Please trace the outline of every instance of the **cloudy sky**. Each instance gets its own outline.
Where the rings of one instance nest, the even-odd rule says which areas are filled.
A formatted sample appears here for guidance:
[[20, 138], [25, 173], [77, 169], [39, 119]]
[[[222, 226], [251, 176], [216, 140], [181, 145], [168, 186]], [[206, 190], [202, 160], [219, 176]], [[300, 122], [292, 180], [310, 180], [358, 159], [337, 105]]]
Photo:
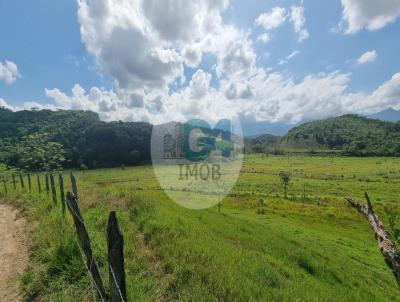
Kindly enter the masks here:
[[306, 120], [348, 113], [368, 114], [390, 107], [400, 109], [400, 0], [306, 0], [302, 1], [232, 0], [77, 0], [37, 0], [33, 1], [13, 0], [0, 0], [0, 105], [15, 110], [36, 108], [94, 110], [105, 120], [148, 121], [155, 123], [193, 118], [206, 118], [213, 121], [223, 117], [239, 116], [246, 121], [295, 123]]

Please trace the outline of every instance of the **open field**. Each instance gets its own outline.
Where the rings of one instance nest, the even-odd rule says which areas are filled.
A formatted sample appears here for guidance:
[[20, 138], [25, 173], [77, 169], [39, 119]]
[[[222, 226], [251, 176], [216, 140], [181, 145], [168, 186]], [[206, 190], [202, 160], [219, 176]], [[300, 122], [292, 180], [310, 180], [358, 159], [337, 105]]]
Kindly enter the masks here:
[[[400, 301], [397, 284], [379, 252], [372, 232], [365, 218], [345, 203], [343, 197], [351, 196], [362, 201], [364, 192], [368, 191], [378, 214], [387, 225], [385, 207], [400, 209], [400, 158], [370, 158], [275, 156], [264, 157], [252, 155], [246, 157], [240, 177], [230, 195], [223, 200], [220, 215], [217, 207], [199, 211], [183, 208], [172, 202], [160, 188], [150, 165], [123, 169], [108, 169], [77, 172], [81, 207], [103, 275], [107, 277], [105, 233], [109, 210], [117, 210], [125, 237], [125, 251], [128, 297], [130, 301]], [[31, 223], [31, 251], [34, 264], [24, 275], [22, 285], [28, 300], [35, 298], [45, 301], [88, 301], [92, 299], [90, 284], [77, 247], [70, 217], [63, 223], [60, 209], [54, 208], [51, 199], [42, 194], [11, 193], [1, 201], [18, 205]], [[278, 175], [280, 171], [290, 171], [292, 175], [287, 199], [283, 199], [283, 186]], [[185, 192], [189, 198], [196, 198], [197, 192]], [[260, 199], [264, 201], [265, 206], [260, 206]]]

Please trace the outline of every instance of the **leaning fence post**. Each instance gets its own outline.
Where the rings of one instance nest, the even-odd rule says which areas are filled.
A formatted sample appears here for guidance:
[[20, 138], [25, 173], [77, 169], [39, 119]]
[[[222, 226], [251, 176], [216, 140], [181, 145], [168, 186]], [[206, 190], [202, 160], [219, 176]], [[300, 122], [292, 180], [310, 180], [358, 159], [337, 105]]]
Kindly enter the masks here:
[[64, 216], [65, 214], [65, 199], [64, 186], [64, 182], [62, 173], [60, 171], [59, 176], [60, 193], [61, 198], [62, 212]]
[[395, 243], [389, 233], [385, 228], [382, 222], [379, 218], [375, 213], [373, 209], [371, 201], [367, 193], [365, 195], [367, 201], [367, 205], [364, 205], [353, 199], [347, 196], [346, 199], [350, 205], [357, 209], [361, 214], [363, 214], [368, 221], [374, 232], [376, 238], [378, 242], [379, 249], [387, 265], [391, 270], [400, 288], [400, 252], [397, 248]]
[[13, 184], [14, 190], [16, 190], [16, 181], [15, 176], [16, 175], [12, 174]]
[[41, 192], [41, 188], [40, 177], [38, 173], [37, 176], [38, 189], [39, 195]]
[[80, 245], [83, 250], [86, 257], [86, 262], [87, 268], [94, 283], [97, 291], [100, 297], [103, 301], [107, 299], [107, 295], [104, 286], [99, 270], [97, 263], [93, 255], [90, 242], [89, 236], [82, 216], [79, 208], [78, 201], [75, 195], [68, 191], [66, 200], [68, 209], [71, 214], [73, 218]]
[[4, 175], [3, 177], [3, 182], [5, 193], [6, 194], [7, 194], [7, 190], [6, 179]]
[[28, 187], [30, 193], [31, 191], [31, 177], [29, 172], [27, 176], [28, 176]]
[[71, 182], [73, 193], [77, 199], [79, 199], [78, 196], [78, 191], [76, 181], [76, 179], [72, 172], [71, 172], [70, 176], [71, 180]]
[[117, 217], [115, 211], [110, 212], [107, 231], [108, 251], [109, 275], [109, 280], [111, 295], [111, 302], [123, 302], [127, 301], [126, 294], [125, 270], [124, 267], [124, 254], [123, 250], [124, 242], [124, 238], [119, 226]]
[[56, 189], [55, 182], [53, 174], [50, 174], [51, 189], [52, 193], [53, 202], [57, 205], [57, 198]]
[[46, 192], [48, 196], [49, 194], [50, 189], [49, 186], [49, 175], [47, 172], [45, 176], [46, 188]]
[[22, 190], [24, 190], [24, 181], [22, 173], [19, 174], [19, 175], [21, 187]]

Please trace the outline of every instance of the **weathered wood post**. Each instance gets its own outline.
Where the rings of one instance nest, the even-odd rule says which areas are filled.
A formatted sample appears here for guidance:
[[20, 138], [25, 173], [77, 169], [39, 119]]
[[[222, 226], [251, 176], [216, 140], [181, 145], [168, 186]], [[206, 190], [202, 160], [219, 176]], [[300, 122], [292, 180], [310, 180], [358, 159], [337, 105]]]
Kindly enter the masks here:
[[39, 194], [41, 194], [41, 186], [40, 177], [38, 173], [37, 176], [38, 190]]
[[6, 180], [5, 176], [3, 174], [3, 182], [5, 193], [5, 194], [9, 193], [7, 191], [7, 187]]
[[53, 174], [50, 174], [51, 189], [52, 193], [53, 202], [57, 205], [57, 196], [55, 182]]
[[65, 199], [64, 186], [64, 182], [63, 175], [60, 171], [59, 175], [59, 179], [60, 193], [61, 202], [62, 208], [62, 212], [64, 216], [65, 214], [66, 209], [65, 206]]
[[123, 302], [127, 301], [126, 294], [125, 267], [124, 269], [124, 253], [123, 249], [124, 245], [124, 238], [119, 226], [117, 217], [115, 211], [110, 212], [107, 231], [108, 251], [109, 275], [109, 285], [111, 293], [110, 292], [112, 302]]
[[77, 199], [79, 199], [77, 186], [76, 179], [72, 172], [71, 172], [70, 176], [71, 180], [71, 182], [73, 193]]
[[14, 190], [16, 190], [16, 181], [15, 176], [13, 173], [12, 176]]
[[377, 239], [379, 248], [382, 255], [386, 263], [391, 270], [395, 277], [399, 287], [400, 287], [400, 251], [397, 250], [394, 242], [392, 242], [390, 234], [385, 229], [383, 224], [373, 210], [371, 200], [366, 192], [365, 195], [367, 202], [367, 206], [360, 203], [358, 201], [348, 197], [346, 199], [350, 205], [357, 209], [361, 214], [363, 214], [368, 221], [374, 232], [376, 240]]
[[86, 262], [87, 268], [89, 272], [97, 290], [98, 294], [103, 301], [107, 300], [107, 296], [97, 263], [95, 259], [91, 248], [90, 239], [82, 216], [79, 208], [78, 201], [75, 195], [68, 191], [66, 198], [67, 207], [73, 218], [76, 230], [80, 245], [84, 252], [86, 258]]
[[50, 188], [49, 187], [49, 175], [47, 172], [45, 176], [46, 191], [47, 195], [49, 195]]
[[31, 176], [29, 172], [27, 176], [28, 176], [28, 189], [30, 193], [31, 191]]
[[24, 190], [24, 179], [22, 173], [19, 174], [19, 175], [21, 187], [22, 190]]

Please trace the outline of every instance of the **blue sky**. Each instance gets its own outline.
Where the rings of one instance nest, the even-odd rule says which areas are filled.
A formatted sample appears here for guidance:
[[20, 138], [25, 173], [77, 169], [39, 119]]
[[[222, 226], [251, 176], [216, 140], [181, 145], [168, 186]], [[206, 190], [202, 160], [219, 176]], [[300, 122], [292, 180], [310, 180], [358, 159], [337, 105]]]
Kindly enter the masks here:
[[[36, 105], [44, 108], [87, 109], [98, 111], [103, 119], [142, 120], [161, 122], [169, 119], [211, 115], [215, 120], [221, 111], [229, 115], [238, 114], [255, 121], [283, 122], [295, 123], [305, 119], [322, 117], [350, 112], [363, 113], [400, 106], [399, 82], [396, 76], [400, 71], [399, 53], [400, 5], [392, 0], [376, 0], [369, 2], [360, 0], [300, 1], [219, 0], [214, 2], [205, 0], [195, 8], [184, 1], [164, 1], [162, 5], [169, 5], [170, 10], [159, 11], [159, 1], [151, 0], [146, 2], [121, 0], [121, 7], [112, 4], [112, 0], [80, 1], [62, 0], [10, 1], [0, 0], [0, 63], [3, 67], [3, 76], [0, 70], [0, 100], [10, 108], [16, 110]], [[299, 42], [299, 33], [294, 30], [292, 6], [301, 8], [305, 14], [302, 29], [307, 31], [309, 37]], [[270, 29], [256, 21], [264, 13], [266, 23], [273, 22], [271, 12], [280, 7], [284, 21]], [[265, 44], [256, 39], [263, 34], [268, 34], [270, 40]], [[319, 87], [322, 97], [317, 92], [310, 92], [314, 86]], [[19, 70], [15, 71], [6, 61], [14, 63]], [[186, 54], [193, 50], [191, 60]], [[365, 60], [357, 61], [367, 52]], [[136, 19], [138, 12], [145, 17]], [[102, 28], [109, 20], [111, 25]], [[331, 92], [327, 87], [334, 87]]]
[[0, 33], [0, 61], [9, 60], [15, 62], [18, 66], [21, 76], [12, 86], [0, 81], [0, 95], [12, 104], [21, 104], [26, 101], [33, 100], [40, 102], [45, 102], [44, 88], [57, 87], [63, 90], [70, 90], [75, 83], [81, 83], [84, 87], [112, 85], [112, 79], [103, 76], [96, 72], [93, 60], [87, 53], [85, 47], [80, 38], [79, 25], [77, 19], [77, 5], [75, 1], [65, 0], [56, 1], [48, 0], [26, 1], [19, 0], [15, 1], [0, 0], [0, 28], [4, 29]]
[[[276, 63], [284, 56], [289, 54], [294, 50], [299, 50], [300, 53], [295, 61], [291, 61], [285, 66], [277, 69], [289, 72], [298, 77], [302, 77], [308, 74], [320, 72], [329, 69], [339, 69], [344, 72], [350, 72], [354, 74], [351, 83], [353, 88], [357, 90], [365, 89], [370, 91], [400, 70], [400, 61], [398, 57], [400, 50], [400, 22], [389, 24], [384, 28], [377, 31], [361, 31], [353, 35], [345, 35], [341, 33], [331, 33], [332, 29], [338, 26], [341, 20], [342, 6], [340, 1], [327, 1], [305, 0], [304, 4], [308, 30], [311, 38], [301, 44], [297, 42], [289, 23], [274, 31], [271, 43], [256, 46], [260, 52], [267, 51], [270, 55], [269, 59], [262, 61], [267, 66], [276, 67]], [[268, 11], [275, 6], [288, 7], [301, 1], [267, 1], [251, 0], [249, 1], [237, 1], [233, 4], [236, 9], [228, 11], [227, 18], [231, 22], [239, 24], [244, 28], [248, 28], [252, 26], [255, 20], [261, 12]], [[354, 61], [363, 53], [372, 49], [376, 49], [380, 57], [374, 64], [368, 64], [364, 66], [356, 66]], [[261, 33], [263, 29], [257, 28], [253, 34]]]

